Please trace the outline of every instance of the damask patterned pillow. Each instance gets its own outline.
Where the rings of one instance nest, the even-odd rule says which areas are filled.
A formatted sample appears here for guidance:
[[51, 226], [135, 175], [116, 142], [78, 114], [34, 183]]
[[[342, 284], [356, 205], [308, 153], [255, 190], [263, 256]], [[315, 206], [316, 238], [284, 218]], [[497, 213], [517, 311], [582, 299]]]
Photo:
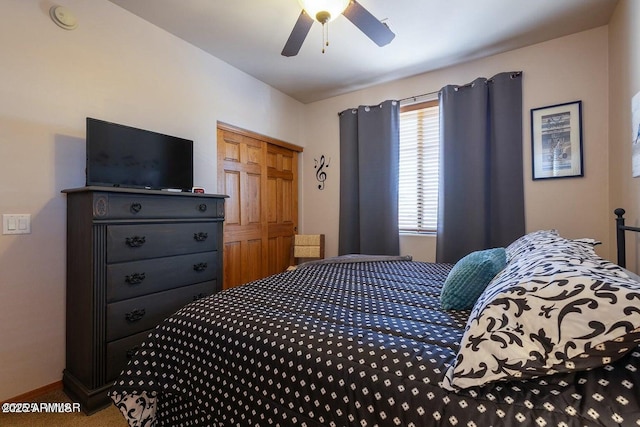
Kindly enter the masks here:
[[636, 347], [640, 329], [640, 283], [631, 278], [619, 267], [597, 256], [587, 245], [560, 238], [557, 242], [541, 248], [534, 249], [515, 259], [489, 284], [476, 303], [470, 315], [455, 362], [447, 371], [443, 387], [453, 390], [457, 390], [501, 380], [522, 379], [592, 368], [613, 361]]
[[558, 230], [539, 230], [527, 234], [517, 239], [509, 245], [506, 248], [507, 261], [510, 261], [518, 255], [552, 243], [559, 237]]
[[506, 253], [504, 248], [495, 248], [485, 250], [472, 252], [461, 259], [455, 264], [446, 279], [441, 292], [440, 299], [442, 308], [446, 310], [468, 310], [472, 308], [478, 298], [489, 283], [506, 265]]

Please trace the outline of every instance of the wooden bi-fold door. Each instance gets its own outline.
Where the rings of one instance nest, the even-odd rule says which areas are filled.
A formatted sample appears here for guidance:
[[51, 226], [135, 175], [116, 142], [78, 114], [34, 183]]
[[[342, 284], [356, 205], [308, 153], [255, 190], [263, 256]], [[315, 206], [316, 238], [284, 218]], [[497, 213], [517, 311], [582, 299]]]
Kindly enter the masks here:
[[225, 204], [224, 243], [224, 289], [232, 287], [283, 271], [292, 263], [291, 254], [292, 239], [297, 230], [298, 198], [297, 164], [300, 147], [257, 134], [222, 123], [218, 123], [217, 131], [218, 171], [218, 192], [229, 196]]
[[298, 199], [297, 168], [297, 151], [271, 144], [267, 144], [267, 222], [268, 226], [267, 235], [268, 244], [267, 271], [269, 275], [284, 271], [289, 266], [293, 264], [292, 253], [293, 236], [297, 231]]

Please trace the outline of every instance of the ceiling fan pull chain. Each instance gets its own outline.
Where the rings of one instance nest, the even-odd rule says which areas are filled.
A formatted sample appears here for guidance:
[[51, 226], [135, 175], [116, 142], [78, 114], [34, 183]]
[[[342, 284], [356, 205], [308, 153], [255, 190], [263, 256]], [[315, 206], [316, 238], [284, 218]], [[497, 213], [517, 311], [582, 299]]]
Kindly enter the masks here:
[[322, 33], [323, 37], [322, 44], [322, 52], [324, 55], [325, 51], [325, 46], [328, 46], [328, 24], [324, 23], [322, 23]]
[[329, 47], [329, 25], [327, 22], [326, 27], [326, 41], [325, 46]]

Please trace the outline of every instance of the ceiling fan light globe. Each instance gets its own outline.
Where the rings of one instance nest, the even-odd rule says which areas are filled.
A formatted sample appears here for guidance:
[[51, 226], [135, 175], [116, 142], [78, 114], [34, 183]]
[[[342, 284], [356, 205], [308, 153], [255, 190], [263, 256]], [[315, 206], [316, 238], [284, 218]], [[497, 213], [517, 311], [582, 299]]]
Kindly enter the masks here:
[[318, 13], [320, 12], [327, 12], [319, 15], [326, 18], [326, 13], [329, 13], [329, 19], [325, 22], [329, 22], [337, 18], [346, 8], [349, 4], [351, 0], [298, 0], [301, 6], [311, 18], [319, 22]]

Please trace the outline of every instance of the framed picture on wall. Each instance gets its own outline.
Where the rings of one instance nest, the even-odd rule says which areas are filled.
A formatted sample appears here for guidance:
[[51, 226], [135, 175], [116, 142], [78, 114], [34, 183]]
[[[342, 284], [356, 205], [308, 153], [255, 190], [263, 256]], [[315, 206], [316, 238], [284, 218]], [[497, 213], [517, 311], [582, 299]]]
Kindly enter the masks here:
[[534, 180], [543, 179], [573, 177], [584, 177], [583, 165], [581, 100], [567, 103], [533, 109], [531, 111], [532, 168]]
[[631, 137], [632, 145], [632, 177], [640, 177], [640, 91], [632, 97], [631, 111], [632, 125], [632, 133]]

